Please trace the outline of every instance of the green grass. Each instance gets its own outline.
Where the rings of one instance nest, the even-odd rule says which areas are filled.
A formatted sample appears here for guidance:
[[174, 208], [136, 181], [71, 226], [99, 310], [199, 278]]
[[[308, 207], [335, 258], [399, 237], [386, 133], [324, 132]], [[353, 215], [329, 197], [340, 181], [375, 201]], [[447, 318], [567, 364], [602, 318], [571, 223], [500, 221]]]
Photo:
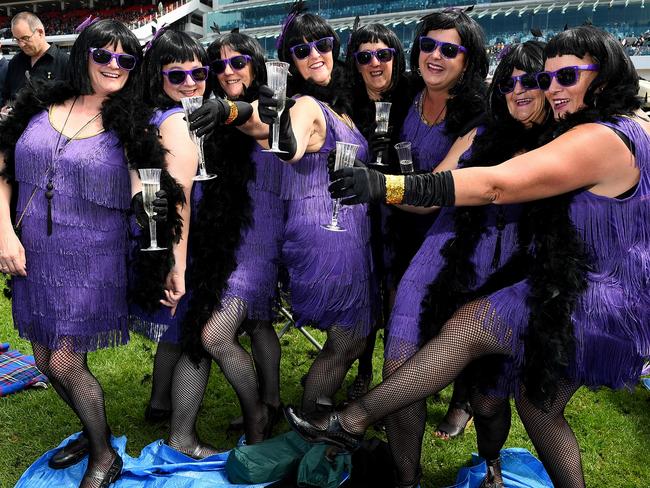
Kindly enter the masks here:
[[[567, 414], [581, 445], [587, 486], [602, 488], [644, 488], [650, 486], [650, 392], [639, 387], [634, 392], [601, 390], [595, 393], [581, 388], [567, 408]], [[24, 392], [0, 399], [0, 488], [13, 486], [26, 468], [44, 452], [56, 446], [63, 438], [80, 429], [79, 422], [51, 388]], [[155, 345], [134, 335], [129, 345], [115, 349], [100, 351], [89, 356], [90, 366], [104, 387], [109, 421], [115, 435], [128, 435], [127, 451], [130, 455], [137, 456], [141, 448], [152, 441], [166, 436], [165, 426], [153, 427], [143, 422], [143, 412], [149, 396], [153, 356]], [[448, 389], [443, 392], [441, 402], [429, 402], [429, 418], [423, 448], [424, 485], [428, 488], [445, 486], [452, 483], [459, 468], [467, 463], [476, 446], [476, 432], [472, 426], [461, 439], [445, 442], [435, 439], [431, 432], [445, 412], [450, 393]], [[237, 439], [224, 433], [230, 420], [239, 415], [239, 407], [234, 393], [215, 365], [198, 423], [200, 437], [223, 449], [232, 447]], [[285, 403], [298, 403], [301, 395], [300, 380], [314, 356], [312, 347], [296, 330], [282, 338], [282, 398]], [[25, 352], [30, 352], [29, 343], [20, 339], [11, 324], [10, 301], [0, 297], [0, 339]], [[515, 414], [511, 433], [506, 445], [533, 449], [519, 420]], [[375, 364], [375, 379], [380, 377], [381, 357], [378, 345]], [[285, 424], [277, 430], [286, 430]], [[351, 371], [348, 381], [354, 376]]]

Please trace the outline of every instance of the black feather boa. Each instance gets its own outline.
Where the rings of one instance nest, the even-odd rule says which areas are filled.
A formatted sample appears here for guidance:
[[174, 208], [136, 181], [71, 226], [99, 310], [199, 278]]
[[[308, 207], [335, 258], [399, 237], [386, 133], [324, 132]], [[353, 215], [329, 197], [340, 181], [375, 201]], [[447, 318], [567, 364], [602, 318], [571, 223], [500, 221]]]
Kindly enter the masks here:
[[306, 80], [298, 76], [289, 77], [287, 92], [288, 96], [300, 95], [305, 96], [310, 96], [321, 102], [327, 103], [334, 111], [340, 115], [346, 114], [351, 117], [353, 116], [352, 90], [354, 79], [344, 63], [340, 61], [336, 60], [333, 67], [330, 83], [325, 86], [317, 85], [310, 80]]
[[189, 290], [191, 294], [187, 312], [182, 325], [183, 348], [196, 363], [205, 354], [201, 342], [201, 331], [210, 318], [214, 310], [221, 308], [221, 301], [230, 275], [236, 268], [236, 252], [241, 240], [242, 231], [251, 224], [251, 200], [247, 186], [249, 181], [255, 177], [255, 166], [251, 158], [256, 141], [234, 127], [220, 127], [205, 143], [207, 171], [219, 175], [216, 179], [203, 183], [203, 193], [190, 238]]
[[[444, 259], [444, 264], [436, 278], [428, 287], [427, 293], [422, 303], [422, 311], [420, 317], [420, 336], [424, 342], [437, 335], [444, 324], [459, 307], [477, 297], [495, 291], [504, 283], [510, 284], [523, 278], [523, 267], [514, 263], [520, 263], [523, 258], [523, 252], [516, 252], [510, 262], [497, 270], [495, 265], [495, 273], [480, 290], [476, 289], [476, 271], [471, 259], [486, 229], [487, 206], [477, 206], [475, 207], [459, 207], [454, 210], [454, 234], [442, 247], [440, 253]], [[462, 167], [484, 167], [496, 165], [509, 159], [519, 152], [531, 150], [539, 146], [541, 137], [549, 128], [545, 125], [527, 129], [521, 124], [515, 121], [488, 126], [483, 133], [476, 137], [472, 147], [472, 155], [461, 163]], [[523, 228], [518, 232], [519, 248], [523, 250], [529, 237], [524, 234]]]
[[[125, 151], [131, 169], [146, 168], [165, 168], [165, 150], [159, 140], [157, 130], [150, 123], [152, 112], [130, 94], [118, 93], [108, 97], [101, 110], [104, 129], [116, 133]], [[159, 299], [163, 297], [163, 290], [166, 276], [173, 265], [172, 243], [180, 239], [182, 222], [176, 206], [185, 202], [182, 189], [167, 172], [163, 170], [161, 178], [161, 186], [167, 193], [169, 207], [167, 223], [159, 231], [159, 241], [170, 248], [166, 252], [148, 253], [138, 253], [134, 263], [136, 282], [129, 285], [131, 289], [129, 299], [148, 310], [153, 310], [159, 307]], [[11, 115], [0, 123], [0, 150], [5, 158], [5, 167], [2, 176], [13, 183], [15, 174], [15, 145], [32, 118], [41, 111], [46, 110], [53, 104], [60, 104], [79, 95], [66, 81], [35, 82], [20, 92]]]

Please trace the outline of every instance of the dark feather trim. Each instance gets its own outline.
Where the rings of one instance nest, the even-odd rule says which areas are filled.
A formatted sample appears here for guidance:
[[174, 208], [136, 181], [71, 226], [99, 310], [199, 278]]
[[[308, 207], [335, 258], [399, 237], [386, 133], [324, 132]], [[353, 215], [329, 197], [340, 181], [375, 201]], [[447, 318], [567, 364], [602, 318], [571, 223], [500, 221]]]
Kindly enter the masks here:
[[255, 177], [255, 166], [251, 158], [256, 141], [234, 128], [223, 127], [207, 140], [205, 145], [206, 163], [209, 171], [219, 175], [216, 179], [203, 183], [203, 193], [191, 236], [191, 262], [189, 270], [191, 297], [183, 325], [183, 347], [196, 362], [204, 354], [201, 342], [201, 331], [210, 318], [214, 310], [218, 310], [230, 275], [236, 268], [236, 252], [241, 240], [242, 231], [251, 224], [251, 201], [247, 186], [249, 181]]
[[334, 64], [330, 83], [326, 86], [321, 86], [314, 83], [310, 80], [306, 80], [298, 76], [293, 76], [289, 78], [287, 90], [287, 95], [290, 96], [298, 95], [311, 96], [319, 101], [327, 103], [330, 107], [340, 115], [346, 114], [352, 117], [352, 87], [354, 83], [354, 79], [344, 63], [340, 61], [336, 60]]
[[[444, 324], [459, 307], [479, 297], [487, 295], [524, 278], [524, 270], [528, 268], [526, 250], [530, 241], [530, 231], [527, 225], [518, 225], [518, 249], [508, 262], [495, 271], [481, 287], [476, 289], [476, 271], [471, 259], [486, 229], [486, 207], [460, 207], [454, 210], [454, 236], [445, 243], [441, 250], [444, 260], [444, 264], [436, 278], [428, 287], [427, 294], [423, 300], [420, 318], [420, 336], [423, 343], [437, 335]], [[484, 167], [499, 164], [522, 151], [527, 151], [538, 147], [548, 129], [548, 125], [527, 129], [515, 120], [510, 123], [493, 125], [486, 128], [482, 134], [476, 137], [472, 147], [472, 155], [460, 163], [464, 167]], [[479, 377], [474, 376], [474, 380], [482, 384], [493, 383], [501, 365], [500, 361], [483, 361], [480, 368], [474, 368], [481, 372]], [[527, 218], [521, 217], [525, 223]]]
[[[124, 149], [132, 169], [152, 167], [165, 168], [165, 151], [157, 136], [157, 131], [150, 124], [152, 112], [138, 101], [119, 93], [108, 98], [102, 106], [102, 117], [105, 129], [116, 133]], [[0, 123], [0, 151], [4, 154], [6, 165], [4, 176], [12, 182], [14, 177], [15, 157], [15, 145], [33, 117], [53, 104], [60, 104], [79, 94], [65, 81], [33, 82], [20, 92], [11, 115]], [[169, 251], [162, 253], [138, 253], [135, 265], [138, 284], [131, 284], [130, 299], [147, 309], [153, 309], [159, 306], [158, 300], [163, 296], [163, 286], [167, 275], [173, 264], [173, 255], [169, 246]], [[182, 189], [165, 170], [160, 184], [167, 192], [169, 202], [168, 223], [159, 233], [160, 241], [169, 245], [180, 237], [181, 219], [176, 209], [176, 204], [184, 202]]]

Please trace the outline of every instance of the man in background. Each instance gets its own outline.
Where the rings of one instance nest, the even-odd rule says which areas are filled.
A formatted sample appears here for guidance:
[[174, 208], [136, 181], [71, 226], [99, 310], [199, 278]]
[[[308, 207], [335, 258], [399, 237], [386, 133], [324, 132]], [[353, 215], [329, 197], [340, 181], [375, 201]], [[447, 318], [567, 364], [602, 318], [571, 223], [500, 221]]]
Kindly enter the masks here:
[[4, 101], [2, 96], [2, 92], [5, 86], [5, 82], [8, 66], [9, 61], [3, 56], [2, 49], [2, 45], [0, 41], [0, 107], [4, 105]]
[[17, 93], [27, 82], [27, 76], [31, 78], [54, 79], [63, 79], [65, 75], [68, 59], [68, 55], [61, 51], [54, 45], [50, 45], [45, 39], [45, 31], [41, 20], [31, 12], [20, 12], [11, 19], [11, 30], [14, 40], [22, 50], [9, 61], [4, 85], [2, 89], [2, 97], [4, 106], [15, 98]]

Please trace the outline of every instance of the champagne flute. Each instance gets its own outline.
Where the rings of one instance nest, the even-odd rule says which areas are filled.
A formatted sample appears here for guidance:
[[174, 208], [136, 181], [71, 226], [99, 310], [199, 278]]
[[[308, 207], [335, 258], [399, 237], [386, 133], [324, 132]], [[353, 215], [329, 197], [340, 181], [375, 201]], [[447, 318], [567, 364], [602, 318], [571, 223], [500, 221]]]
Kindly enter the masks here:
[[159, 247], [157, 243], [156, 222], [153, 218], [154, 215], [153, 202], [156, 198], [156, 192], [160, 190], [160, 181], [161, 169], [156, 169], [151, 168], [147, 169], [139, 169], [139, 172], [143, 188], [143, 202], [145, 211], [148, 217], [150, 234], [150, 247], [140, 250], [145, 251], [152, 251], [165, 250], [165, 247]]
[[285, 108], [286, 96], [287, 80], [289, 64], [281, 61], [266, 61], [267, 80], [268, 85], [274, 92], [274, 96], [278, 101], [277, 115], [272, 127], [272, 141], [271, 148], [263, 151], [264, 152], [287, 153], [279, 148], [279, 140], [280, 118]]
[[189, 130], [189, 115], [202, 106], [203, 102], [203, 96], [195, 96], [193, 97], [187, 97], [181, 98], [181, 101], [185, 116], [187, 122], [191, 140], [197, 145], [198, 160], [199, 174], [191, 178], [195, 181], [206, 181], [214, 178], [218, 175], [207, 173], [203, 148], [203, 136], [197, 138], [195, 131]]
[[[375, 102], [376, 113], [375, 114], [376, 129], [375, 133], [380, 134], [388, 134], [388, 128], [391, 105], [391, 102]], [[387, 164], [382, 162], [382, 154], [378, 153], [376, 160], [375, 165], [382, 166], [388, 166]]]
[[394, 145], [397, 152], [400, 164], [401, 174], [410, 174], [414, 173], [414, 167], [412, 159], [411, 150], [411, 142], [401, 142]]
[[[334, 171], [347, 167], [352, 167], [359, 147], [359, 145], [337, 141], [336, 144], [336, 155], [334, 167]], [[333, 208], [331, 220], [328, 224], [321, 224], [321, 227], [329, 231], [344, 232], [347, 230], [340, 226], [338, 220], [341, 204], [340, 199], [334, 199], [333, 204]]]

